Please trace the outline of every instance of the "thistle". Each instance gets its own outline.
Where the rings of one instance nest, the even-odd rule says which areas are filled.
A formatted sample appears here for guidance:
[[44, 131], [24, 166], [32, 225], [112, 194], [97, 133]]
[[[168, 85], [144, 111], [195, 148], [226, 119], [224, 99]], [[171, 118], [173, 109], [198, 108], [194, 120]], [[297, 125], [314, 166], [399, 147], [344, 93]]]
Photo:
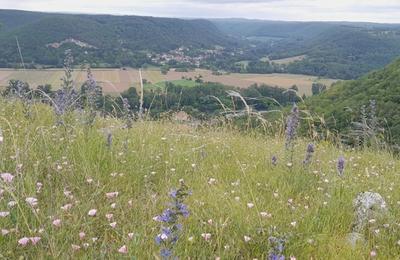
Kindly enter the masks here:
[[169, 195], [172, 201], [169, 208], [166, 209], [162, 214], [157, 216], [153, 218], [155, 221], [162, 222], [161, 233], [158, 234], [155, 239], [156, 243], [161, 246], [160, 254], [163, 259], [168, 259], [172, 257], [174, 245], [176, 244], [179, 238], [180, 233], [182, 229], [182, 226], [179, 222], [179, 218], [182, 217], [187, 218], [189, 215], [189, 211], [186, 205], [183, 203], [185, 199], [190, 193], [187, 187], [182, 180], [180, 182], [181, 185], [179, 189], [171, 191]]

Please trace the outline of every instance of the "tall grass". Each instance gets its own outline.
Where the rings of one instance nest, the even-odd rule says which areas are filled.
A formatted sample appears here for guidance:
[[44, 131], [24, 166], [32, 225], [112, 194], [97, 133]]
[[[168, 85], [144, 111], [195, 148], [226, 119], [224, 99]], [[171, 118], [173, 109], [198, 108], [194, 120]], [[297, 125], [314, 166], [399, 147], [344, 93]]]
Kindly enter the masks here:
[[[122, 258], [145, 259], [158, 259], [160, 249], [154, 240], [161, 226], [152, 218], [161, 214], [168, 205], [170, 189], [178, 186], [182, 178], [193, 194], [185, 201], [191, 214], [181, 221], [183, 228], [174, 249], [174, 255], [182, 259], [240, 259], [267, 258], [273, 246], [268, 239], [272, 236], [286, 241], [283, 255], [300, 259], [369, 259], [371, 251], [375, 251], [380, 259], [396, 259], [400, 255], [398, 218], [400, 213], [399, 161], [386, 152], [366, 149], [360, 151], [340, 149], [324, 141], [315, 143], [315, 151], [309, 165], [303, 166], [308, 140], [298, 139], [294, 145], [291, 168], [287, 166], [284, 136], [267, 137], [255, 131], [242, 132], [222, 127], [195, 128], [180, 123], [136, 121], [131, 129], [124, 127], [125, 123], [115, 118], [96, 118], [90, 127], [82, 123], [82, 113], [68, 112], [63, 117], [64, 126], [56, 126], [57, 119], [50, 108], [43, 104], [32, 104], [30, 116], [26, 118], [23, 104], [0, 99], [0, 127], [4, 139], [0, 146], [0, 173], [9, 172], [15, 177], [10, 185], [0, 180], [0, 186], [3, 191], [0, 202], [0, 212], [9, 212], [10, 216], [0, 217], [0, 227], [3, 231], [0, 237], [0, 256], [9, 259], [22, 258], [73, 258], [118, 259]], [[352, 248], [345, 239], [352, 229], [354, 213], [351, 204], [358, 193], [367, 190], [381, 193], [388, 203], [389, 214], [386, 218], [369, 224], [365, 231], [366, 243]], [[336, 161], [342, 154], [347, 161], [343, 177], [337, 175]], [[37, 244], [18, 245], [18, 241], [24, 237], [41, 237]], [[37, 198], [39, 204], [33, 208], [25, 201], [29, 197]], [[118, 196], [110, 199], [105, 194], [118, 191]], [[98, 210], [93, 218], [87, 214], [92, 208]], [[112, 145], [108, 144], [106, 132], [112, 134]], [[273, 155], [278, 159], [276, 167], [270, 162]], [[61, 225], [54, 225], [54, 220], [61, 220]], [[16, 205], [10, 207], [9, 201], [16, 201]], [[114, 214], [110, 220], [106, 218], [106, 214]], [[124, 254], [123, 245], [128, 250]]]

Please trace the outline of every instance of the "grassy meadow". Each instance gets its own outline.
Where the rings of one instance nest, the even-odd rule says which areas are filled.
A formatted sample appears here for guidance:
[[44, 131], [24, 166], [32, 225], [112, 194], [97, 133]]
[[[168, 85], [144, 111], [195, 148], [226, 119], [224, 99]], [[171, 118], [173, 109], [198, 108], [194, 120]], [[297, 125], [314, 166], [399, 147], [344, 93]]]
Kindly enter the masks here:
[[[191, 86], [195, 85], [194, 78], [200, 75], [205, 82], [215, 82], [230, 86], [242, 88], [246, 88], [253, 84], [266, 84], [272, 86], [278, 86], [284, 88], [291, 88], [294, 84], [298, 86], [300, 95], [311, 95], [311, 87], [314, 82], [318, 82], [329, 86], [337, 80], [330, 79], [324, 79], [313, 76], [289, 74], [243, 74], [235, 73], [220, 75], [213, 75], [212, 71], [200, 69], [188, 72], [177, 72], [172, 69], [164, 76], [159, 69], [153, 69], [143, 70], [143, 78], [150, 82], [147, 87], [156, 87], [163, 86], [165, 81], [183, 84], [186, 86]], [[61, 69], [39, 70], [25, 70], [2, 69], [0, 72], [0, 87], [8, 86], [8, 81], [12, 79], [18, 79], [22, 81], [27, 82], [34, 88], [40, 85], [51, 84], [54, 90], [60, 87], [60, 79], [63, 75], [64, 71]], [[132, 69], [123, 70], [117, 69], [92, 69], [94, 76], [102, 87], [105, 93], [119, 93], [124, 91], [131, 87], [139, 87], [139, 75], [138, 70]], [[86, 80], [86, 70], [75, 70], [73, 76], [75, 83], [80, 87]], [[182, 80], [183, 77], [190, 78], [194, 81], [189, 83], [188, 80]]]
[[[14, 178], [10, 181], [0, 180], [0, 230], [0, 257], [6, 259], [160, 259], [160, 247], [154, 242], [162, 224], [152, 219], [169, 206], [169, 192], [178, 186], [182, 179], [192, 193], [185, 201], [190, 214], [187, 218], [179, 218], [182, 228], [172, 254], [182, 259], [266, 259], [272, 247], [268, 240], [272, 236], [286, 240], [282, 254], [289, 259], [397, 259], [400, 254], [400, 191], [399, 172], [400, 161], [388, 153], [374, 150], [346, 150], [325, 142], [318, 142], [310, 164], [305, 167], [302, 163], [309, 140], [297, 139], [293, 154], [293, 164], [288, 164], [290, 155], [285, 149], [284, 136], [265, 136], [250, 130], [244, 133], [229, 127], [195, 127], [171, 122], [135, 122], [132, 129], [126, 129], [118, 119], [97, 117], [93, 127], [82, 124], [84, 114], [75, 112], [65, 116], [65, 125], [57, 126], [53, 111], [46, 105], [32, 104], [27, 108], [18, 102], [0, 100], [0, 127], [3, 138], [0, 142], [0, 173], [10, 173]], [[351, 231], [354, 218], [353, 200], [360, 191], [376, 191], [385, 198], [389, 211], [386, 217], [369, 223], [365, 233], [366, 242], [352, 249], [345, 238]], [[338, 156], [344, 156], [346, 163], [343, 177], [339, 177], [336, 168]], [[277, 157], [276, 167], [271, 161], [272, 155]], [[24, 238], [36, 238], [34, 242], [20, 239]]]

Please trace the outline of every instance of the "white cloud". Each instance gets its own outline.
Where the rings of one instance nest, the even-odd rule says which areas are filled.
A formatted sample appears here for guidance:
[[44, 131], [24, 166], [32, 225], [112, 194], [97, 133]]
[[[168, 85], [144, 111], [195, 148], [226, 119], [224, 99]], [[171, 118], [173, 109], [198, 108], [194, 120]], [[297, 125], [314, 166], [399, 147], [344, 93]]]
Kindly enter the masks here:
[[145, 0], [98, 0], [94, 1], [70, 0], [0, 0], [0, 8], [6, 8], [54, 12], [72, 12], [95, 13], [128, 14], [162, 16], [207, 18], [212, 17], [219, 18], [238, 17], [262, 19], [277, 20], [299, 20], [306, 21], [313, 20], [336, 21], [361, 21], [384, 22], [395, 22], [400, 23], [400, 0], [394, 0], [283, 0]]

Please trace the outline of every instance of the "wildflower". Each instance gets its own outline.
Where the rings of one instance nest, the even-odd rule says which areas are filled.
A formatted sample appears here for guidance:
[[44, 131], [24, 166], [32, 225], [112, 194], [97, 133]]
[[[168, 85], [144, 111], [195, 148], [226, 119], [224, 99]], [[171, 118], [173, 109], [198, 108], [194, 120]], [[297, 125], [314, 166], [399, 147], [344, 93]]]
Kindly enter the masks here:
[[24, 237], [20, 239], [19, 238], [18, 243], [19, 245], [24, 246], [28, 245], [28, 244], [30, 241], [30, 239], [26, 237]]
[[303, 164], [306, 165], [310, 163], [314, 152], [315, 151], [315, 147], [314, 144], [310, 143], [309, 143], [307, 147], [306, 154], [306, 156], [304, 160], [303, 159]]
[[117, 224], [117, 222], [113, 222], [109, 224], [112, 228], [115, 228]]
[[10, 233], [10, 231], [6, 229], [2, 229], [1, 232], [2, 235], [4, 236]]
[[252, 203], [247, 203], [247, 207], [249, 208], [253, 208], [254, 206], [254, 204]]
[[60, 227], [61, 225], [61, 220], [60, 219], [57, 219], [53, 220], [52, 224], [56, 227]]
[[12, 174], [8, 173], [4, 173], [0, 174], [0, 176], [3, 181], [4, 182], [9, 184], [12, 183], [12, 182], [14, 178], [14, 176]]
[[337, 162], [337, 171], [338, 169], [339, 176], [343, 176], [344, 172], [345, 162], [345, 160], [343, 156], [340, 156]]
[[116, 207], [116, 203], [113, 203], [110, 205], [112, 209], [115, 209]]
[[112, 133], [108, 133], [107, 136], [107, 147], [110, 148], [111, 148], [112, 144]]
[[269, 252], [268, 259], [271, 260], [284, 260], [285, 258], [283, 254], [283, 252], [285, 247], [285, 243], [286, 241], [284, 239], [275, 237], [274, 236], [270, 236], [268, 239], [271, 249]]
[[153, 218], [156, 221], [164, 223], [164, 224], [161, 228], [161, 232], [156, 236], [155, 241], [157, 244], [162, 246], [160, 253], [163, 258], [167, 258], [172, 256], [172, 250], [174, 246], [178, 240], [180, 231], [182, 230], [182, 225], [178, 223], [180, 215], [185, 218], [189, 216], [189, 211], [187, 207], [183, 202], [184, 200], [190, 193], [182, 180], [180, 188], [176, 190], [172, 190], [169, 195], [172, 200], [170, 207], [163, 211], [163, 213]]
[[29, 197], [24, 200], [32, 207], [34, 207], [38, 205], [38, 200], [36, 198], [32, 197]]
[[377, 256], [377, 252], [374, 250], [373, 249], [370, 253], [371, 258], [372, 257], [376, 257]]
[[4, 137], [3, 137], [1, 129], [0, 130], [0, 145], [2, 145], [4, 141]]
[[122, 254], [127, 254], [128, 252], [127, 247], [128, 246], [124, 245], [122, 247], [118, 249], [118, 252]]
[[119, 193], [120, 192], [109, 192], [111, 193], [106, 193], [106, 197], [109, 199], [115, 198], [118, 197]]
[[32, 245], [36, 245], [41, 239], [41, 237], [32, 237], [30, 238], [29, 238], [32, 244]]
[[272, 214], [271, 214], [267, 212], [260, 212], [260, 215], [263, 217], [268, 218], [272, 217]]
[[209, 233], [203, 233], [201, 234], [202, 238], [206, 241], [209, 241], [211, 238], [211, 234]]
[[89, 209], [88, 215], [92, 217], [96, 216], [97, 212], [97, 210], [95, 209], [91, 209], [90, 211]]
[[65, 211], [67, 211], [71, 209], [72, 208], [72, 204], [67, 204], [61, 207], [60, 208]]
[[160, 251], [160, 255], [164, 258], [168, 259], [172, 254], [173, 253], [169, 250], [167, 249], [163, 249]]
[[82, 248], [78, 245], [72, 244], [71, 246], [73, 251], [77, 251], [81, 249]]
[[293, 103], [293, 107], [290, 114], [287, 119], [286, 125], [286, 129], [285, 133], [286, 137], [286, 144], [285, 142], [286, 149], [290, 149], [293, 148], [293, 142], [296, 137], [297, 133], [297, 129], [299, 125], [299, 110], [295, 103], [294, 105]]
[[251, 239], [252, 238], [248, 236], [244, 236], [244, 240], [246, 243], [250, 241]]
[[111, 218], [112, 219], [114, 215], [110, 213], [108, 214], [106, 214], [105, 216], [109, 222], [110, 220], [111, 222]]
[[90, 247], [89, 246], [89, 243], [83, 243], [83, 247], [86, 248]]
[[130, 240], [133, 239], [134, 235], [134, 233], [128, 233], [128, 237]]
[[36, 183], [37, 193], [40, 193], [41, 190], [43, 186], [44, 185], [40, 182], [38, 182]]
[[2, 217], [2, 218], [6, 217], [10, 215], [10, 212], [6, 211], [7, 212], [0, 212], [0, 217]]
[[274, 154], [271, 158], [271, 162], [273, 166], [276, 166], [277, 164], [278, 159]]
[[216, 183], [216, 179], [215, 178], [211, 178], [208, 180], [208, 184], [211, 185], [215, 184]]
[[82, 240], [85, 238], [86, 234], [84, 232], [80, 232], [79, 234], [79, 238]]

